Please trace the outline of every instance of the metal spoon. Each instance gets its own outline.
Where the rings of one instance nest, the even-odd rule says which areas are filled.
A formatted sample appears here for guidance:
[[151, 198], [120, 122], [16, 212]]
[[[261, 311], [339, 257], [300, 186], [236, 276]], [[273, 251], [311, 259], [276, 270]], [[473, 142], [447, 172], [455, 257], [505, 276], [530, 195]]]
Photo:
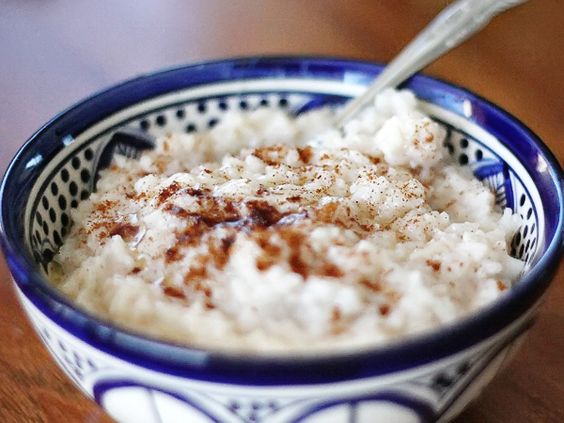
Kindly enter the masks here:
[[458, 0], [444, 10], [413, 40], [386, 67], [363, 94], [351, 101], [337, 114], [335, 121], [335, 127], [341, 127], [354, 115], [367, 105], [383, 89], [396, 86], [442, 55], [458, 45], [483, 28], [496, 15], [503, 11], [525, 2], [527, 0]]

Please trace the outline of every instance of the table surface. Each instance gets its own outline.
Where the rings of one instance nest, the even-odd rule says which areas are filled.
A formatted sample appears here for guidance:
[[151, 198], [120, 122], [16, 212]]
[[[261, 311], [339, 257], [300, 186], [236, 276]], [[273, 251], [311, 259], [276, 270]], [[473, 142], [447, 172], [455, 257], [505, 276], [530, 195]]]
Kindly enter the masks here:
[[[4, 170], [18, 147], [44, 122], [56, 113], [93, 91], [145, 72], [183, 63], [230, 56], [262, 54], [315, 54], [344, 56], [385, 62], [392, 58], [448, 1], [442, 0], [406, 0], [402, 1], [270, 0], [151, 1], [113, 2], [108, 0], [38, 1], [2, 0], [0, 4], [0, 135], [0, 173]], [[527, 123], [550, 147], [561, 162], [564, 157], [562, 138], [564, 131], [564, 93], [562, 80], [564, 37], [561, 22], [564, 15], [564, 2], [557, 0], [535, 0], [500, 16], [478, 35], [429, 67], [426, 72], [465, 86], [495, 102]], [[110, 422], [103, 412], [75, 389], [51, 360], [33, 332], [16, 301], [4, 260], [0, 261], [0, 422]], [[564, 415], [564, 271], [560, 269], [535, 326], [512, 362], [485, 390], [481, 397], [458, 418], [456, 422], [563, 422]]]

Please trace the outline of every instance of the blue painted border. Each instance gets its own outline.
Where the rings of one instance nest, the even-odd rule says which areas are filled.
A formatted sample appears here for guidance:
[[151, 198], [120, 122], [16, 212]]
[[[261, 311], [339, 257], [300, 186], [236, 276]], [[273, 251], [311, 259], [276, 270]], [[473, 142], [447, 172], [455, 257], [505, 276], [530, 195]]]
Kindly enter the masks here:
[[[24, 251], [21, 213], [34, 181], [46, 163], [64, 147], [60, 139], [67, 134], [76, 135], [96, 122], [124, 108], [144, 100], [188, 87], [214, 82], [248, 78], [297, 77], [350, 81], [368, 84], [383, 67], [373, 63], [327, 58], [283, 57], [256, 57], [225, 60], [176, 68], [139, 77], [94, 95], [61, 113], [33, 135], [19, 151], [8, 168], [0, 190], [0, 241], [9, 266], [19, 288], [45, 315], [67, 331], [102, 351], [130, 362], [158, 371], [191, 378], [242, 384], [272, 385], [324, 383], [380, 375], [424, 364], [460, 351], [496, 333], [526, 311], [545, 291], [557, 268], [562, 252], [563, 201], [561, 183], [563, 174], [559, 164], [543, 143], [522, 123], [486, 100], [462, 88], [422, 75], [416, 75], [405, 84], [422, 98], [463, 116], [463, 104], [466, 100], [472, 103], [474, 114], [472, 120], [502, 141], [530, 171], [542, 197], [546, 218], [545, 236], [548, 242], [545, 253], [529, 272], [504, 298], [479, 313], [452, 325], [382, 347], [358, 352], [350, 351], [321, 356], [274, 356], [228, 353], [188, 348], [164, 342], [158, 342], [135, 333], [115, 329], [110, 323], [89, 316], [76, 308], [53, 288], [34, 267], [33, 260]], [[536, 171], [539, 155], [548, 165], [548, 171], [543, 173]], [[36, 166], [26, 167], [29, 160], [40, 153], [44, 160]]]

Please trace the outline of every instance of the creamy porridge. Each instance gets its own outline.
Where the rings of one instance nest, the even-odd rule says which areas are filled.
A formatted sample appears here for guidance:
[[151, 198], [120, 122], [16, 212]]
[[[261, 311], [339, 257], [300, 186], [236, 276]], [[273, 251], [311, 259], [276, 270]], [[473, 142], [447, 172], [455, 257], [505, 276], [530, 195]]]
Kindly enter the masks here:
[[84, 309], [132, 330], [192, 346], [265, 352], [298, 351], [362, 347], [381, 343], [448, 323], [496, 300], [518, 278], [523, 262], [509, 256], [507, 246], [520, 221], [514, 214], [496, 208], [493, 194], [467, 170], [451, 163], [443, 149], [444, 129], [420, 112], [412, 92], [388, 90], [377, 98], [374, 105], [340, 132], [328, 128], [332, 111], [323, 109], [293, 119], [281, 111], [265, 108], [249, 112], [229, 112], [209, 133], [170, 134], [159, 139], [156, 148], [136, 160], [116, 156], [112, 166], [104, 172], [93, 195], [73, 212], [73, 229], [51, 265], [52, 282]]

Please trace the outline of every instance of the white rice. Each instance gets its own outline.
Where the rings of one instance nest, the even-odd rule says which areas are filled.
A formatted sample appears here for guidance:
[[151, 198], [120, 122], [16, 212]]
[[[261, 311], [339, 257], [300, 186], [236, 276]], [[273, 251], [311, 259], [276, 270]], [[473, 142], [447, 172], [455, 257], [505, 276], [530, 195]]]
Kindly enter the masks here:
[[158, 140], [156, 148], [136, 161], [118, 156], [99, 181], [97, 192], [72, 212], [74, 227], [54, 260], [50, 273], [55, 284], [81, 307], [120, 326], [163, 339], [197, 347], [267, 352], [300, 352], [367, 347], [447, 324], [496, 300], [514, 283], [524, 264], [509, 255], [507, 245], [519, 223], [518, 217], [495, 207], [494, 195], [467, 170], [449, 162], [443, 147], [444, 132], [440, 126], [420, 112], [412, 92], [389, 90], [378, 97], [374, 106], [346, 126], [344, 134], [328, 128], [332, 112], [326, 108], [295, 119], [270, 107], [248, 112], [229, 112], [211, 132], [194, 134], [170, 134]]

